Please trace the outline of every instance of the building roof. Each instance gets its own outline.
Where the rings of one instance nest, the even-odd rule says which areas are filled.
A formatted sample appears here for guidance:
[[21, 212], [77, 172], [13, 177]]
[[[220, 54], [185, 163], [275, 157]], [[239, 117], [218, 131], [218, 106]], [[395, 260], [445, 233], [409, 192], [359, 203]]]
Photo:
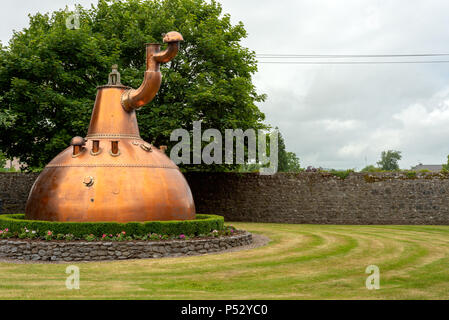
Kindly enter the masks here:
[[442, 170], [442, 165], [428, 165], [420, 164], [416, 166], [411, 168], [413, 170], [417, 171], [424, 170], [428, 170], [432, 172], [438, 172]]

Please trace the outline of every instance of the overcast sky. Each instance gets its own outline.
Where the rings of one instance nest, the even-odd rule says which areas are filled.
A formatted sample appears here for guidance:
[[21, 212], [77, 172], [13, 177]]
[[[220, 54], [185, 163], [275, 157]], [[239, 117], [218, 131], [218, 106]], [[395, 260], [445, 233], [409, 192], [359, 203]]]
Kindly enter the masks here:
[[[296, 153], [300, 157], [302, 165], [329, 168], [353, 168], [360, 169], [367, 164], [375, 164], [382, 150], [393, 149], [402, 151], [401, 167], [406, 169], [420, 162], [427, 164], [442, 164], [449, 152], [449, 64], [328, 65], [313, 65], [261, 64], [254, 80], [259, 92], [268, 94], [268, 100], [259, 107], [266, 114], [268, 123], [279, 127], [286, 141], [287, 149]], [[443, 0], [337, 0], [221, 0], [224, 11], [230, 13], [234, 22], [242, 21], [249, 33], [243, 44], [260, 54], [375, 54], [449, 53], [449, 25], [447, 15], [449, 11], [449, 1]], [[77, 3], [87, 5], [97, 1], [81, 0], [23, 0], [19, 1], [3, 0], [0, 15], [0, 40], [6, 44], [14, 29], [19, 30], [27, 26], [29, 13], [46, 12]], [[449, 60], [449, 56], [430, 59]]]

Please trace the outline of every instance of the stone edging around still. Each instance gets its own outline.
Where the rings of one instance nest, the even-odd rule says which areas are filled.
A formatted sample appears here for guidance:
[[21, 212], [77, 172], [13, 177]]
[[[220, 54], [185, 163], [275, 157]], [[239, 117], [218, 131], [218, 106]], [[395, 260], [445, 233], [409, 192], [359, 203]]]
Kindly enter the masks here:
[[111, 242], [89, 242], [83, 241], [61, 242], [37, 240], [30, 240], [10, 239], [0, 240], [0, 258], [22, 261], [90, 261], [137, 259], [188, 256], [222, 251], [235, 247], [251, 244], [253, 241], [251, 233], [245, 231], [236, 235], [207, 239], [178, 240], [157, 242], [149, 241]]

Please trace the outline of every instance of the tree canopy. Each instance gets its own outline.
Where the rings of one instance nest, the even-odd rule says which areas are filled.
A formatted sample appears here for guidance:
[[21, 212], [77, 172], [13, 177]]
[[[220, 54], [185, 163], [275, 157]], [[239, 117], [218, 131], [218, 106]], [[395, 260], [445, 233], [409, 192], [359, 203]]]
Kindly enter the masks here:
[[161, 42], [162, 34], [172, 30], [180, 31], [185, 40], [177, 57], [170, 63], [161, 66], [161, 71], [164, 78], [159, 93], [152, 102], [137, 113], [142, 138], [157, 145], [172, 145], [169, 141], [170, 132], [177, 128], [192, 130], [192, 121], [201, 120], [203, 130], [210, 128], [222, 130], [226, 128], [257, 129], [263, 128], [264, 115], [255, 104], [264, 100], [265, 96], [257, 93], [251, 77], [257, 70], [255, 53], [239, 44], [247, 35], [242, 22], [232, 25], [229, 14], [223, 14], [221, 6], [215, 1], [207, 2], [203, 0], [156, 0], [152, 1], [130, 0], [100, 0], [97, 5], [87, 8], [78, 6], [79, 28], [71, 30], [66, 27], [66, 20], [73, 12], [63, 10], [31, 16], [29, 27], [14, 33], [8, 45], [0, 47], [0, 148], [9, 158], [18, 157], [32, 168], [43, 166], [69, 144], [71, 137], [86, 134], [96, 93], [96, 86], [105, 84], [112, 65], [118, 64], [123, 84], [136, 88], [141, 84], [145, 67], [145, 42]]
[[383, 170], [393, 171], [395, 170], [399, 170], [399, 166], [398, 161], [402, 159], [401, 152], [399, 151], [389, 150], [387, 151], [383, 151], [381, 154], [381, 160], [377, 162], [378, 166]]
[[[278, 135], [278, 140], [277, 157], [278, 161], [277, 172], [284, 172], [297, 173], [305, 170], [300, 166], [300, 160], [294, 152], [287, 152], [285, 144], [284, 139], [281, 133], [277, 127], [275, 129]], [[246, 163], [239, 168], [239, 172], [260, 172], [260, 168], [268, 168], [270, 165], [270, 163], [262, 164], [260, 162], [254, 161], [257, 159], [252, 159], [251, 158], [252, 162]], [[270, 147], [270, 138], [271, 132], [266, 134], [267, 144], [266, 154], [269, 156], [271, 152]]]
[[295, 153], [286, 151], [286, 147], [285, 144], [284, 139], [281, 133], [279, 131], [278, 142], [278, 171], [281, 172], [299, 172], [304, 170], [300, 167], [300, 163], [299, 159]]

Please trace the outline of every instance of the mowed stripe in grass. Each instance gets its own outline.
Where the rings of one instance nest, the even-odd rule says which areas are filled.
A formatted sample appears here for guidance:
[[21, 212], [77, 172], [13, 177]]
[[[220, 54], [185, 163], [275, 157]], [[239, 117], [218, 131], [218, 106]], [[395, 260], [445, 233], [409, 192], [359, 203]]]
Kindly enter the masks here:
[[[192, 257], [91, 263], [77, 263], [81, 271], [81, 289], [77, 291], [65, 289], [65, 271], [67, 264], [22, 264], [0, 263], [0, 299], [30, 299], [449, 299], [449, 226], [340, 226], [234, 223], [236, 227], [244, 229], [270, 237], [271, 241], [267, 246], [243, 251]], [[367, 266], [374, 264], [380, 268], [381, 278], [381, 290], [368, 290], [365, 286]]]

